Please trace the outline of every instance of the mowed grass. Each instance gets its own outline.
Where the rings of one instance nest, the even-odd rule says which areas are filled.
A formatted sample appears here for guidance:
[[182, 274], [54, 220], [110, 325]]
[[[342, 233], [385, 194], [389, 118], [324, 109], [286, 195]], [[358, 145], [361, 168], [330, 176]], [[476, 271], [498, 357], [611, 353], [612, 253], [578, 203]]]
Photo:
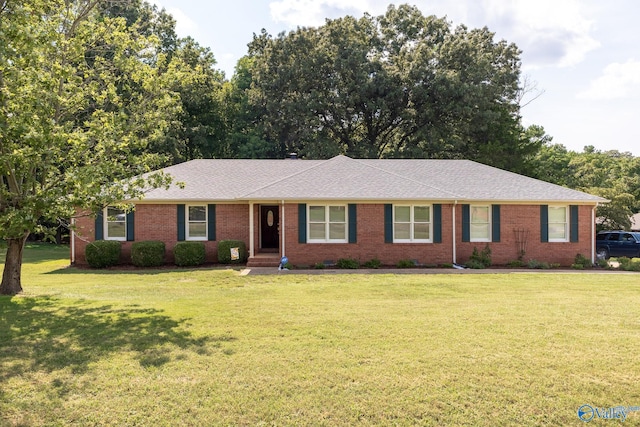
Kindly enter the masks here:
[[[208, 426], [213, 425], [427, 425], [507, 426], [512, 425], [584, 425], [577, 417], [577, 407], [587, 403], [595, 407], [640, 406], [640, 275], [631, 273], [550, 273], [418, 275], [307, 275], [241, 276], [234, 270], [95, 271], [66, 268], [68, 249], [37, 246], [28, 249], [23, 274], [24, 295], [0, 298], [0, 425]], [[640, 411], [628, 414], [626, 425], [640, 425]], [[620, 421], [593, 420], [593, 425]]]

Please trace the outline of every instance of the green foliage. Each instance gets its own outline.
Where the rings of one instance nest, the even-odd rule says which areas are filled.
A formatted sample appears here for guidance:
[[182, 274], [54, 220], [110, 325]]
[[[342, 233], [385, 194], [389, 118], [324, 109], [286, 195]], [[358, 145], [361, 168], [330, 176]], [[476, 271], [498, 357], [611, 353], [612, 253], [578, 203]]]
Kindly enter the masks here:
[[321, 262], [319, 262], [314, 265], [315, 270], [316, 269], [325, 269], [325, 264]]
[[357, 260], [349, 258], [340, 258], [342, 259], [338, 259], [336, 263], [336, 267], [342, 269], [355, 269], [359, 268], [360, 264]]
[[[58, 223], [58, 218], [71, 218], [79, 208], [95, 212], [114, 202], [139, 197], [149, 188], [168, 185], [170, 178], [160, 174], [143, 175], [159, 165], [161, 158], [145, 151], [149, 143], [163, 135], [177, 107], [176, 95], [168, 89], [154, 68], [164, 58], [154, 55], [158, 41], [128, 27], [125, 19], [100, 16], [95, 2], [86, 1], [72, 2], [6, 1], [0, 9], [0, 139], [0, 237], [8, 239], [25, 239], [28, 233], [36, 231], [39, 223]], [[20, 252], [12, 252], [4, 268], [19, 272], [21, 265]], [[3, 280], [0, 293], [19, 284], [8, 284]], [[19, 281], [19, 275], [12, 275], [11, 282]]]
[[591, 268], [593, 265], [590, 259], [579, 253], [575, 256], [574, 262], [571, 267], [574, 269], [581, 269]]
[[629, 271], [640, 271], [640, 262], [635, 262], [631, 259], [626, 257], [621, 257], [617, 259], [617, 260], [619, 264], [619, 268], [620, 270]]
[[188, 266], [196, 266], [204, 264], [206, 257], [206, 250], [204, 242], [181, 241], [174, 246], [173, 251], [176, 265], [185, 267]]
[[363, 267], [370, 269], [376, 269], [380, 268], [381, 264], [381, 261], [377, 259], [373, 259], [368, 261], [363, 264]]
[[[472, 254], [470, 258], [469, 262], [465, 265], [470, 268], [486, 268], [490, 267], [492, 263], [491, 256], [491, 250], [488, 243], [482, 251], [478, 251], [477, 247], [474, 247]], [[474, 267], [469, 267], [470, 263]]]
[[522, 136], [524, 131], [520, 123], [518, 102], [520, 69], [520, 52], [514, 44], [494, 40], [494, 34], [486, 28], [469, 30], [463, 26], [452, 29], [447, 19], [423, 15], [417, 7], [391, 5], [383, 16], [346, 17], [327, 21], [320, 27], [305, 27], [273, 37], [265, 32], [255, 36], [249, 47], [251, 84], [248, 105], [259, 120], [259, 134], [271, 143], [272, 153], [296, 152], [307, 158], [326, 158], [339, 154], [360, 158], [403, 157], [471, 158], [509, 168], [516, 167], [539, 148], [540, 141]]
[[519, 259], [515, 260], [513, 260], [508, 262], [507, 265], [508, 267], [515, 268], [520, 268], [525, 266], [526, 264], [525, 262]]
[[85, 257], [89, 266], [93, 268], [105, 268], [117, 265], [119, 263], [121, 252], [121, 243], [118, 241], [98, 240], [88, 244], [85, 249]]
[[[247, 261], [248, 255], [245, 242], [238, 240], [224, 240], [219, 242], [218, 243], [218, 262], [222, 264], [242, 264]], [[238, 248], [238, 252], [239, 258], [235, 260], [232, 259], [231, 254], [231, 248]]]
[[397, 268], [414, 268], [418, 265], [417, 264], [415, 260], [405, 259], [403, 259], [399, 261], [398, 262], [396, 265]]
[[534, 259], [531, 259], [527, 264], [530, 269], [550, 269], [551, 267], [550, 263], [545, 262], [541, 262]]
[[132, 264], [138, 267], [156, 267], [164, 264], [165, 256], [165, 243], [161, 241], [141, 241], [139, 242], [134, 242], [131, 247], [131, 258]]
[[640, 158], [634, 156], [630, 153], [622, 153], [616, 150], [608, 151], [600, 151], [591, 146], [585, 147], [583, 152], [579, 153], [567, 150], [563, 145], [544, 145], [535, 159], [536, 171], [533, 176], [556, 184], [566, 186], [605, 198], [612, 202], [600, 204], [597, 209], [596, 215], [599, 219], [597, 226], [598, 230], [617, 229], [630, 229], [630, 216], [640, 209]]

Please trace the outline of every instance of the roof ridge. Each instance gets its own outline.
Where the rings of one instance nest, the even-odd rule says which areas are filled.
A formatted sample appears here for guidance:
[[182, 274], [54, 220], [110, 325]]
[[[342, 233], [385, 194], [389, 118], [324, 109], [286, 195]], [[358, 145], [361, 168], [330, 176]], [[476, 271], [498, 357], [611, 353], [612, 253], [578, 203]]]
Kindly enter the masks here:
[[[252, 193], [256, 192], [290, 178], [303, 173], [320, 166], [331, 160], [332, 160], [340, 156], [335, 156], [335, 157], [321, 161], [304, 169], [276, 180], [264, 185], [261, 187], [253, 189], [249, 192], [241, 195], [236, 199], [242, 199], [248, 197]], [[304, 162], [305, 160], [296, 159], [291, 161], [297, 161]]]
[[[447, 190], [428, 184], [422, 182], [417, 180], [380, 167], [373, 165], [366, 164], [361, 160], [388, 161], [392, 161], [392, 159], [351, 159], [365, 166], [373, 168], [384, 172], [391, 175], [404, 179], [435, 190], [452, 195], [455, 198], [461, 198], [462, 196], [458, 194], [453, 193]], [[426, 158], [422, 160], [427, 160]]]

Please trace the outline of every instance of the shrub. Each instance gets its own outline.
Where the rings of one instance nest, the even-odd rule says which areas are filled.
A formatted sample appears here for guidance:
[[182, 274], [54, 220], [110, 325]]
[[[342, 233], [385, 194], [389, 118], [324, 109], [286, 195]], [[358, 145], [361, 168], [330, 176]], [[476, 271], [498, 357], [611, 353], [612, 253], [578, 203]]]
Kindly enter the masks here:
[[626, 271], [640, 271], [640, 263], [634, 262], [630, 258], [626, 257], [619, 257], [617, 260], [619, 264], [619, 269]]
[[515, 268], [520, 268], [525, 266], [526, 265], [525, 262], [519, 259], [515, 260], [513, 260], [508, 262], [507, 265], [508, 267]]
[[178, 243], [173, 247], [173, 252], [175, 260], [175, 265], [180, 266], [196, 266], [201, 265], [205, 262], [206, 256], [205, 244], [202, 242], [191, 242], [183, 241]]
[[161, 241], [140, 241], [132, 244], [131, 249], [131, 258], [132, 264], [138, 267], [156, 267], [164, 264], [165, 252], [165, 244]]
[[359, 263], [357, 260], [349, 258], [342, 258], [337, 260], [336, 267], [342, 269], [355, 269], [359, 268]]
[[321, 262], [319, 262], [314, 265], [315, 270], [316, 269], [323, 269], [325, 268], [325, 264]]
[[590, 260], [588, 259], [583, 255], [579, 253], [575, 256], [574, 262], [571, 267], [575, 269], [579, 269], [581, 270], [587, 268], [591, 268], [592, 264]]
[[90, 267], [95, 268], [104, 268], [117, 265], [119, 262], [121, 251], [121, 243], [118, 241], [112, 241], [98, 240], [87, 245], [85, 249], [85, 258]]
[[368, 261], [363, 264], [364, 267], [370, 269], [376, 269], [380, 268], [381, 264], [381, 261], [377, 259], [373, 259]]
[[534, 259], [530, 259], [528, 263], [528, 267], [532, 269], [550, 269], [551, 266], [547, 263], [545, 262], [541, 262]]
[[[248, 257], [247, 252], [246, 245], [243, 241], [237, 240], [223, 240], [218, 243], [218, 259], [219, 263], [224, 264], [241, 264], [245, 263]], [[238, 252], [239, 258], [234, 260], [231, 256], [231, 248], [238, 248]]]
[[482, 269], [486, 268], [485, 264], [480, 261], [476, 259], [470, 259], [465, 265], [465, 267], [472, 269]]
[[412, 268], [416, 267], [416, 261], [407, 259], [403, 259], [403, 260], [398, 261], [397, 265], [396, 263], [397, 268]]
[[[469, 267], [469, 263], [467, 263], [467, 267], [472, 268], [486, 268], [490, 267], [492, 263], [491, 256], [491, 250], [488, 243], [481, 252], [475, 246], [474, 248], [469, 262], [479, 267]], [[482, 265], [481, 267], [478, 265]]]

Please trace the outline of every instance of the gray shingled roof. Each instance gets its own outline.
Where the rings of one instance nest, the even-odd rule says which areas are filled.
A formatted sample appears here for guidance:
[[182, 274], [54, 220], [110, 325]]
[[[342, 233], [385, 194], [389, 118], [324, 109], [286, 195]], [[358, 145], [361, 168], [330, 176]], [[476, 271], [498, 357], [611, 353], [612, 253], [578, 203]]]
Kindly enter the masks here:
[[195, 160], [165, 168], [164, 172], [172, 175], [175, 181], [185, 183], [184, 190], [174, 184], [169, 190], [157, 189], [148, 192], [144, 200], [149, 202], [202, 201], [246, 201], [279, 200], [291, 201], [312, 200], [390, 201], [407, 200], [527, 202], [546, 203], [561, 202], [588, 203], [605, 202], [605, 199], [467, 160], [395, 160], [352, 159], [344, 156], [338, 156], [328, 160], [245, 160], [215, 159]]

